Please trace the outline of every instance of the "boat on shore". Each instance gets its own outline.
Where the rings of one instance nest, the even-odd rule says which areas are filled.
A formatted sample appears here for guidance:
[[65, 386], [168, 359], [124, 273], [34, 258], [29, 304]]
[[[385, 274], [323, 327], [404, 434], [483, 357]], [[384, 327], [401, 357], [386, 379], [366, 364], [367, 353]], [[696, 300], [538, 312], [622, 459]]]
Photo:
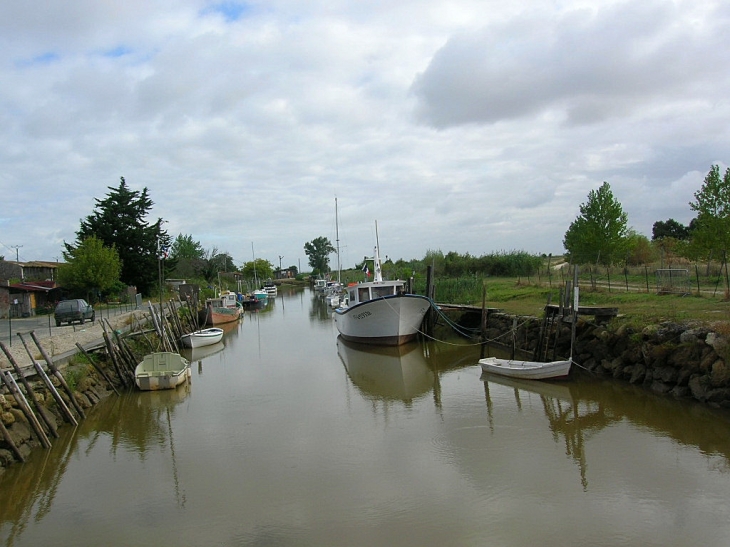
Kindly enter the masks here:
[[167, 389], [174, 389], [190, 380], [191, 373], [189, 361], [179, 354], [171, 352], [156, 352], [145, 356], [135, 369], [135, 382], [139, 389], [145, 391], [151, 391]]
[[204, 329], [185, 334], [181, 338], [183, 345], [188, 348], [196, 348], [215, 344], [221, 341], [224, 333], [223, 329], [215, 327]]
[[559, 379], [568, 377], [572, 363], [572, 359], [558, 361], [544, 362], [524, 361], [504, 359], [492, 357], [488, 357], [478, 360], [484, 372], [499, 375], [511, 378], [531, 380]]
[[241, 317], [243, 311], [238, 299], [238, 295], [231, 291], [225, 291], [215, 298], [206, 299], [204, 309], [199, 311], [199, 325], [209, 325], [213, 326], [236, 321]]
[[395, 346], [403, 344], [416, 338], [426, 313], [431, 308], [431, 301], [424, 296], [408, 293], [406, 287], [406, 281], [402, 280], [383, 281], [378, 247], [376, 244], [374, 260], [374, 280], [347, 286], [347, 304], [335, 309], [333, 315], [336, 327], [344, 340], [370, 344]]

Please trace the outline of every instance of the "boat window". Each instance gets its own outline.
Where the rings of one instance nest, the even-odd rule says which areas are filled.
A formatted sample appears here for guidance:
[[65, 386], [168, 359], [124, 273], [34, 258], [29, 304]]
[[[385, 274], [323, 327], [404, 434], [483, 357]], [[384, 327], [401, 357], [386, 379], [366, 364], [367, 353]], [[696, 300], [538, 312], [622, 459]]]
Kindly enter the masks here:
[[368, 287], [363, 287], [365, 288], [358, 288], [358, 302], [362, 302], [366, 301], [370, 299]]
[[373, 287], [373, 298], [387, 296], [393, 294], [393, 286], [381, 286], [377, 287]]

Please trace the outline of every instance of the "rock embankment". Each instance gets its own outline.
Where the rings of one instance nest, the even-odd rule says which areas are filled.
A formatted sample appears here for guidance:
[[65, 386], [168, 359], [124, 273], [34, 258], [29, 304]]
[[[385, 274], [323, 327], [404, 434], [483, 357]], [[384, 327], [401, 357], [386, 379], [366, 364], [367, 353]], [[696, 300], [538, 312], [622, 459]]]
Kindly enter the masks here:
[[[667, 322], [640, 327], [619, 321], [603, 324], [580, 318], [576, 324], [576, 334], [573, 349], [573, 359], [577, 365], [595, 374], [604, 375], [644, 387], [655, 392], [680, 397], [690, 397], [713, 406], [730, 408], [730, 347], [727, 334], [730, 328], [723, 323], [712, 325]], [[553, 356], [566, 357], [570, 354], [572, 323], [559, 317], [550, 325], [535, 317], [521, 317], [500, 313], [490, 313], [487, 323], [486, 338], [501, 344], [533, 355], [542, 341], [543, 355], [550, 360]]]

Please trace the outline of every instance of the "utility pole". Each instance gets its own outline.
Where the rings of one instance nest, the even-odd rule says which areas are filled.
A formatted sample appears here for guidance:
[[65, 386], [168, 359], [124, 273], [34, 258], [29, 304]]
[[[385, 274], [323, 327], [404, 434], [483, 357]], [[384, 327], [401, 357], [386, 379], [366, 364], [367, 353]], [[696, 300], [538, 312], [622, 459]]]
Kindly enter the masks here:
[[20, 264], [19, 263], [19, 253], [18, 249], [24, 246], [22, 245], [15, 245], [10, 247], [13, 248], [16, 250], [16, 263]]

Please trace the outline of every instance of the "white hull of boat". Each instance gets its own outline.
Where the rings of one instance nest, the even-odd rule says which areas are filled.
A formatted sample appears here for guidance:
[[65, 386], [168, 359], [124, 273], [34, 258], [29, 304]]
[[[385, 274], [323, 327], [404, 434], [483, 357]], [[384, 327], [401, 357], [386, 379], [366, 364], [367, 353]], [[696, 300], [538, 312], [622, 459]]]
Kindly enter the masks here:
[[564, 378], [568, 376], [571, 368], [572, 360], [546, 362], [520, 361], [496, 358], [494, 357], [488, 357], [478, 361], [483, 371], [489, 373], [500, 375], [513, 378], [536, 380]]
[[409, 294], [402, 294], [373, 299], [345, 308], [334, 309], [334, 320], [340, 334], [345, 340], [380, 345], [400, 345], [414, 339], [419, 331], [423, 319], [430, 306], [430, 302], [425, 296]]
[[141, 363], [138, 364], [135, 370], [135, 381], [140, 390], [149, 391], [168, 389], [173, 389], [187, 382], [191, 377], [191, 369], [187, 360], [178, 354], [169, 352], [159, 352], [146, 355]]
[[221, 341], [224, 331], [219, 328], [208, 328], [186, 334], [181, 337], [181, 340], [185, 347], [190, 348], [196, 348], [215, 344]]

